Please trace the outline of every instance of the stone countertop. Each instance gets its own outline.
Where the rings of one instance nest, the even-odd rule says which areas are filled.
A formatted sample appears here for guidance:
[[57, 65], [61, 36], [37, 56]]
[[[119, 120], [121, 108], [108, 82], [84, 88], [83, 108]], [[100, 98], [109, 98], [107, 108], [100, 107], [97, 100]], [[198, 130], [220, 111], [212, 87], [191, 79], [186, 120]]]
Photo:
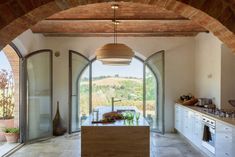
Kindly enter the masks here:
[[204, 112], [205, 108], [194, 106], [189, 106], [183, 105], [179, 103], [176, 104], [183, 106], [182, 107], [188, 108], [186, 109], [191, 109], [193, 111], [199, 112], [201, 114], [215, 120], [223, 123], [230, 126], [235, 128], [235, 118], [229, 118], [219, 117], [218, 115], [214, 115], [206, 112], [205, 110]]
[[123, 121], [125, 120], [117, 120], [116, 122], [112, 123], [94, 123], [93, 125], [92, 121], [93, 119], [92, 115], [90, 115], [81, 127], [86, 126], [95, 126], [93, 127], [97, 126], [102, 127], [115, 126], [120, 127], [120, 126], [124, 127], [128, 126], [126, 127], [144, 127], [142, 126], [146, 127], [150, 127], [149, 126], [148, 122], [144, 119], [144, 117], [140, 115], [140, 117], [138, 121], [138, 123], [134, 118], [133, 122], [128, 122], [127, 120]]

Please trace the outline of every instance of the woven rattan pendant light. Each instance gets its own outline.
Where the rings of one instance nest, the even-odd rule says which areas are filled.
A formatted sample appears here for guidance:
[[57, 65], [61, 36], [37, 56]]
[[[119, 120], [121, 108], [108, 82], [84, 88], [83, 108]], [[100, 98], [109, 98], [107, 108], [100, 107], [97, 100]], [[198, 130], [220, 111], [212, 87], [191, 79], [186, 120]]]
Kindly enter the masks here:
[[97, 49], [95, 53], [96, 53], [96, 57], [98, 61], [99, 59], [103, 64], [112, 65], [129, 65], [131, 61], [134, 56], [134, 54], [133, 50], [126, 45], [125, 44], [117, 43], [117, 26], [120, 22], [116, 20], [116, 10], [118, 9], [118, 5], [115, 4], [110, 7], [113, 9], [114, 13], [114, 18], [112, 22], [113, 22], [114, 28], [114, 42], [103, 45], [102, 47]]

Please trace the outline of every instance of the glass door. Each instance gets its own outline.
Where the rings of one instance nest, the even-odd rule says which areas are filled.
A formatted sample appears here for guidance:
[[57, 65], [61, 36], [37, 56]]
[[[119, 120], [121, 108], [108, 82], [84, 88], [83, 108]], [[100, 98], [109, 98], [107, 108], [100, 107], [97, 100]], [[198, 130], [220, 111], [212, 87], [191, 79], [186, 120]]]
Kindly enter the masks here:
[[25, 57], [26, 75], [26, 88], [27, 118], [27, 141], [33, 141], [52, 136], [52, 50], [40, 50], [35, 52], [34, 52], [29, 55]]
[[144, 96], [144, 100], [145, 116], [151, 127], [151, 130], [156, 131], [162, 133], [164, 133], [164, 51], [160, 51], [152, 55], [145, 61], [144, 70], [144, 91], [145, 95]]
[[74, 51], [70, 51], [69, 54], [69, 68], [70, 66], [69, 73], [69, 84], [70, 90], [69, 88], [70, 94], [70, 115], [69, 113], [70, 117], [69, 123], [70, 121], [69, 133], [71, 133], [79, 131], [82, 123], [88, 116], [90, 111], [90, 69], [90, 62], [86, 57], [79, 53]]

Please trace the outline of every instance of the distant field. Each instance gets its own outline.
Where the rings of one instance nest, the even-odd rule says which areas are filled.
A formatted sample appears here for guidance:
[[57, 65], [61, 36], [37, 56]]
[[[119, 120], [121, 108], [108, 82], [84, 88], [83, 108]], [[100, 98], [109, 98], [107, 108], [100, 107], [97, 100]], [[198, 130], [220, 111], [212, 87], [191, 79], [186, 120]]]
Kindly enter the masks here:
[[[110, 77], [108, 78], [104, 78], [97, 80], [92, 80], [92, 84], [94, 85], [103, 86], [109, 85], [107, 86], [114, 85], [120, 86], [122, 85], [124, 81], [128, 81], [130, 80], [138, 84], [142, 84], [143, 80], [142, 79], [132, 78], [126, 78], [114, 77]], [[89, 82], [87, 81], [83, 81], [82, 80], [81, 85], [85, 85], [86, 84], [88, 85]]]
[[[118, 99], [121, 99], [123, 101], [115, 103], [115, 105], [120, 106], [134, 106], [138, 108], [139, 110], [143, 110], [143, 79], [135, 78], [131, 78], [111, 77], [108, 77], [104, 78], [95, 78], [92, 82], [92, 107], [94, 108], [100, 106], [111, 106], [111, 98], [114, 97]], [[88, 114], [89, 110], [89, 90], [88, 83], [90, 83], [86, 80], [82, 80], [80, 86], [81, 84], [80, 97], [81, 113], [83, 113]], [[149, 99], [146, 103], [146, 107], [147, 113], [149, 113], [154, 114], [155, 110], [155, 99], [151, 100]]]

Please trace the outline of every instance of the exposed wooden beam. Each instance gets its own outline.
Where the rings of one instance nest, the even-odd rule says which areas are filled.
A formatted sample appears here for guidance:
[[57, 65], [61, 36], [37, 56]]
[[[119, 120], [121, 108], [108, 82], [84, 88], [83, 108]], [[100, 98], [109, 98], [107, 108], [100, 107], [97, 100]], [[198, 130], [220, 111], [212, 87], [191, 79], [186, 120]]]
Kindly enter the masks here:
[[[105, 20], [113, 20], [113, 17], [93, 17], [77, 18], [76, 17], [72, 18], [67, 17], [65, 18], [48, 18], [44, 20], [53, 21], [76, 21], [93, 20], [97, 21], [102, 20], [100, 21]], [[188, 19], [183, 17], [179, 17], [173, 18], [175, 17], [117, 17], [118, 20], [190, 20]]]
[[[132, 20], [130, 21], [126, 20], [128, 21], [123, 21], [118, 25], [117, 32], [120, 33], [150, 33], [171, 32], [204, 32], [208, 32], [207, 30], [202, 27], [199, 26], [192, 21], [188, 20], [156, 20], [158, 21], [150, 20]], [[44, 33], [42, 34], [49, 33], [71, 33], [78, 33], [76, 34], [85, 33], [113, 33], [113, 26], [112, 22], [108, 21], [55, 21], [51, 21], [45, 20], [40, 22], [31, 28], [34, 34], [35, 33]]]
[[[180, 37], [195, 36], [199, 33], [197, 32], [159, 32], [155, 33], [117, 33], [118, 35], [118, 37]], [[113, 33], [44, 33], [43, 35], [47, 37], [113, 37]]]
[[[192, 22], [188, 19], [148, 19], [144, 18], [140, 19], [136, 18], [138, 19], [131, 19], [125, 18], [127, 19], [117, 19], [117, 21], [128, 22], [158, 22], [162, 23], [173, 22]], [[68, 19], [62, 20], [63, 19], [55, 20], [57, 19], [51, 20], [45, 20], [43, 21], [50, 22], [62, 22], [66, 23], [73, 22], [111, 22], [113, 19], [112, 18], [108, 19], [109, 18], [105, 19], [106, 18], [102, 19], [98, 19], [95, 18], [91, 19], [74, 19], [66, 20]]]

